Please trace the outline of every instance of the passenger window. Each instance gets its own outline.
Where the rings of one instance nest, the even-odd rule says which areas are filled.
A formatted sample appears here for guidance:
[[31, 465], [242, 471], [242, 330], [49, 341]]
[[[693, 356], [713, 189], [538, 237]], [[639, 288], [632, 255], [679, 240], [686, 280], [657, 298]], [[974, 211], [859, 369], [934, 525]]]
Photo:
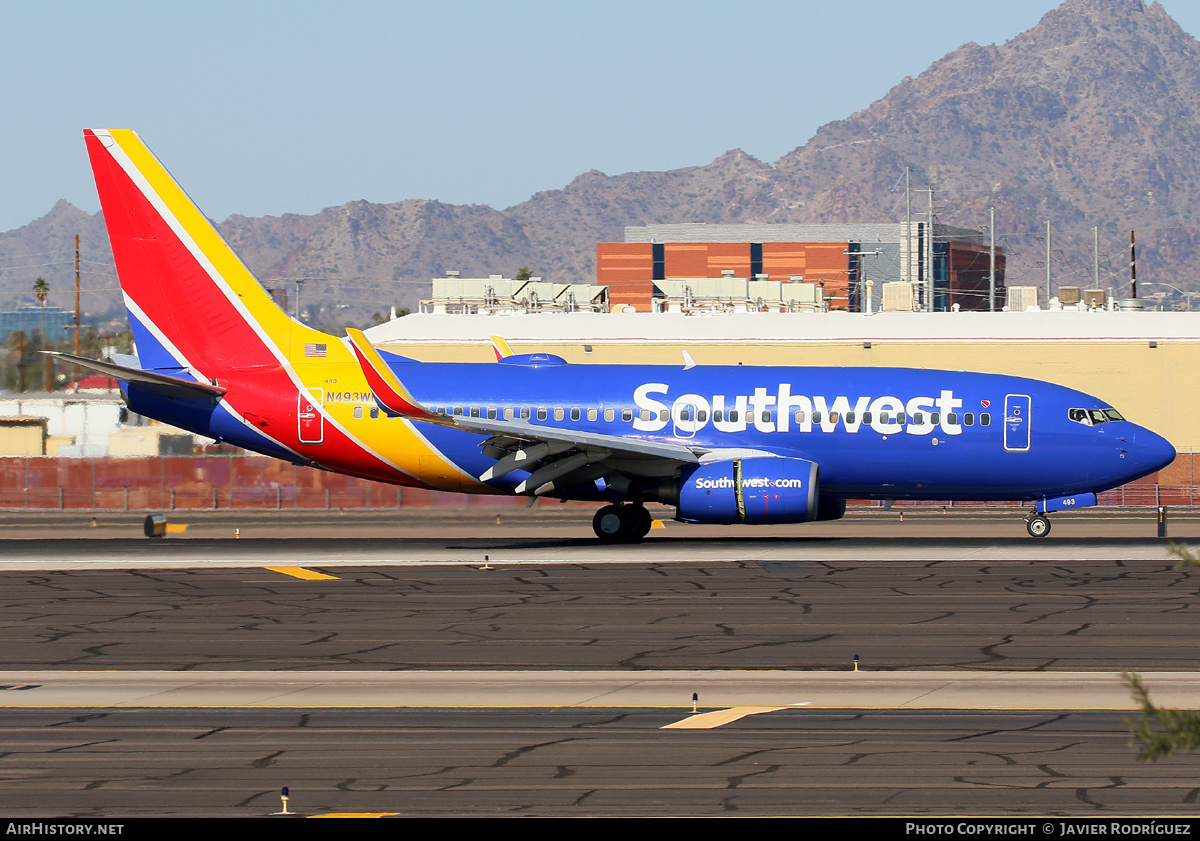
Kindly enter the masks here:
[[840, 414], [837, 412], [831, 412], [829, 415], [829, 422], [833, 424], [837, 424], [840, 419]]
[[587, 417], [588, 421], [596, 421], [598, 416], [598, 410], [593, 408], [594, 409], [588, 409], [587, 413]]
[[855, 412], [846, 412], [846, 422], [849, 424], [853, 424], [855, 421]]
[[921, 425], [924, 423], [924, 413], [920, 412], [915, 412], [912, 418], [912, 421], [914, 424]]
[[650, 411], [646, 409], [642, 409], [639, 414], [639, 419], [642, 421], [648, 421], [651, 419], [652, 415]]
[[737, 422], [739, 418], [739, 414], [737, 410], [730, 410], [728, 414], [728, 418], [730, 422]]
[[487, 409], [486, 414], [488, 419], [497, 419], [497, 410], [494, 406]]
[[538, 407], [536, 417], [538, 421], [545, 421], [547, 418], [547, 409], [544, 407]]
[[453, 415], [459, 416], [463, 415], [463, 407], [459, 406], [453, 407]]
[[746, 421], [749, 425], [755, 423], [755, 417], [756, 417], [754, 412], [751, 411], [746, 413]]
[[869, 412], [864, 412], [862, 422], [865, 424], [869, 425], [873, 423], [873, 413]]
[[723, 410], [714, 410], [713, 414], [713, 418], [714, 422], [722, 422], [724, 413]]
[[570, 412], [570, 419], [573, 421], [579, 421], [581, 418], [581, 410], [577, 407], [573, 407]]
[[940, 422], [940, 412], [933, 412], [930, 416], [930, 423], [933, 425], [938, 425]]
[[369, 413], [370, 418], [374, 419], [378, 419], [380, 412], [379, 407], [371, 407]]
[[965, 426], [973, 426], [975, 418], [973, 413], [969, 412], [965, 414], [963, 420]]
[[565, 410], [561, 407], [556, 407], [554, 410], [554, 421], [562, 421], [565, 416]]
[[670, 413], [668, 409], [664, 409], [659, 411], [659, 421], [666, 422], [670, 420]]
[[520, 418], [523, 420], [529, 420], [531, 416], [531, 411], [530, 407], [522, 407], [520, 410]]
[[947, 414], [947, 423], [950, 425], [958, 425], [958, 417], [956, 413], [952, 412]]
[[990, 425], [990, 413], [981, 413], [979, 418], [980, 422], [980, 425], [985, 427]]
[[615, 420], [615, 412], [612, 408], [604, 410], [604, 418], [605, 422], [611, 422]]
[[633, 416], [632, 410], [628, 408], [624, 408], [622, 411], [622, 421], [627, 422], [631, 421]]
[[767, 410], [762, 413], [762, 420], [765, 422], [771, 422], [773, 415], [771, 411]]
[[682, 421], [691, 421], [691, 414], [690, 409], [684, 408], [680, 410], [679, 419]]
[[480, 407], [471, 407], [470, 413], [470, 417], [475, 418], [480, 418]]
[[362, 419], [364, 415], [362, 406], [355, 406], [353, 410], [353, 417], [356, 419]]
[[822, 413], [819, 411], [814, 411], [812, 414], [812, 422], [815, 424], [820, 424], [822, 421]]
[[504, 410], [504, 420], [512, 420], [514, 417], [514, 409], [511, 407], [506, 407]]
[[895, 421], [898, 425], [903, 426], [909, 421], [905, 413], [901, 413], [896, 416]]
[[794, 417], [796, 424], [803, 424], [805, 421], [805, 412], [801, 410], [802, 411], [796, 411]]
[[699, 410], [697, 413], [697, 422], [701, 423], [705, 423], [707, 420], [707, 412], [703, 410]]

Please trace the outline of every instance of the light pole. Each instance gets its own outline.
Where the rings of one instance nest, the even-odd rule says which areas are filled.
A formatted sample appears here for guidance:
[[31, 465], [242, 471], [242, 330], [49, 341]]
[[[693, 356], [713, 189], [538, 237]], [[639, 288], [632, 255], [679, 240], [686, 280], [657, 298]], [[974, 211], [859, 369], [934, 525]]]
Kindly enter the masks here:
[[1191, 296], [1197, 293], [1188, 292], [1168, 283], [1160, 282], [1152, 282], [1142, 281], [1141, 285], [1143, 286], [1157, 285], [1166, 287], [1174, 291], [1185, 298], [1187, 310], [1189, 313], [1191, 311], [1190, 300]]

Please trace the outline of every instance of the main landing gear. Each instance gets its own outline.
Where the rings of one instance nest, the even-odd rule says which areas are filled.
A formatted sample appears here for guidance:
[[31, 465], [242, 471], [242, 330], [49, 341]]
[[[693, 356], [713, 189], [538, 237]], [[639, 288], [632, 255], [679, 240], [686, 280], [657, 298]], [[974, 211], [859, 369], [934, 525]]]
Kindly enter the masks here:
[[1031, 537], [1040, 538], [1046, 537], [1051, 531], [1051, 524], [1048, 518], [1044, 514], [1034, 511], [1025, 517], [1026, 526], [1028, 532]]
[[652, 517], [642, 504], [631, 504], [629, 505], [608, 505], [598, 510], [593, 519], [593, 529], [598, 538], [604, 543], [630, 543], [640, 541], [651, 529]]

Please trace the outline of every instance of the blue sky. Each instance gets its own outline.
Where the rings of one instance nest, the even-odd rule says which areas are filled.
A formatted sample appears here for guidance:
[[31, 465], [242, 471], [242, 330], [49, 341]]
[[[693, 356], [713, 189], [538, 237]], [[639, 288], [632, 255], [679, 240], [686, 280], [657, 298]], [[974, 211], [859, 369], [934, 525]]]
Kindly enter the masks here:
[[[216, 2], [197, 4], [151, 2], [6, 4], [0, 70], [5, 96], [0, 121], [5, 139], [0, 164], [0, 231], [27, 224], [63, 198], [91, 212], [98, 209], [80, 132], [90, 126], [135, 128], [210, 216], [310, 213], [354, 199], [388, 202], [417, 197], [507, 207], [593, 168], [609, 173], [702, 165], [732, 147], [772, 161], [808, 140], [820, 125], [866, 107], [906, 75], [915, 75], [963, 42], [1000, 43], [1033, 26], [1055, 0], [1009, 0], [1003, 4], [932, 0], [917, 5], [871, 0], [768, 2], [466, 2]], [[1166, 0], [1164, 7], [1192, 35], [1200, 31], [1200, 4]]]

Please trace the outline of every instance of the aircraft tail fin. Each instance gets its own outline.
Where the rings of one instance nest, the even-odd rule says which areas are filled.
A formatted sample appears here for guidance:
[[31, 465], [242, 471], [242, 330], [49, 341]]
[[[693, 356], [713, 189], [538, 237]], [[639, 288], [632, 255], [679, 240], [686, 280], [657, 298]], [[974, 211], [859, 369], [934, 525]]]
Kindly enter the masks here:
[[505, 339], [499, 336], [492, 335], [490, 338], [497, 361], [513, 356], [514, 353]]
[[127, 129], [86, 129], [85, 138], [122, 289], [143, 369], [182, 372], [206, 381], [230, 369], [277, 368], [285, 364], [293, 343], [317, 348], [324, 335], [292, 320], [276, 303], [135, 132]]

